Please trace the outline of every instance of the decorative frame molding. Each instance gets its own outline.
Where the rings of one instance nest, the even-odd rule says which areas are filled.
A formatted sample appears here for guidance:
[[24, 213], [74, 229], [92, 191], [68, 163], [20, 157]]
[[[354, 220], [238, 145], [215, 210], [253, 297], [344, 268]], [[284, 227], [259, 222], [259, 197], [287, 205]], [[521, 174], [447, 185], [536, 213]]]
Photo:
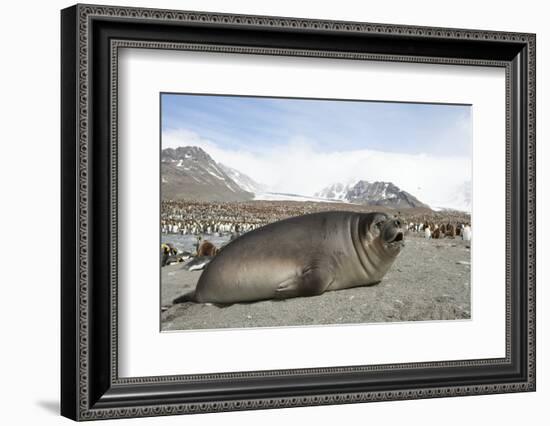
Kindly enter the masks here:
[[[62, 366], [62, 414], [76, 420], [129, 417], [423, 398], [526, 391], [535, 391], [535, 36], [531, 34], [272, 17], [81, 5], [77, 5], [62, 11]], [[118, 49], [123, 47], [188, 50], [282, 56], [307, 56], [342, 59], [429, 63], [502, 67], [506, 69], [506, 354], [506, 358], [442, 362], [344, 367], [119, 379], [117, 361], [117, 139]], [[467, 372], [490, 367], [504, 370], [509, 380], [483, 378], [466, 385], [453, 385], [445, 375], [454, 370]], [[431, 371], [434, 386], [416, 387], [389, 384], [377, 389], [374, 378], [381, 373], [395, 377], [395, 383], [402, 382], [407, 371]], [[338, 49], [291, 46], [302, 34], [323, 34]], [[204, 35], [204, 30], [213, 27], [225, 30], [240, 41], [236, 44], [215, 44]], [[275, 41], [269, 47], [246, 44], [248, 29], [258, 34], [270, 31]], [[237, 393], [223, 393], [223, 384], [235, 379], [249, 382]], [[349, 380], [340, 390], [328, 392], [328, 385], [335, 376]], [[177, 39], [169, 28], [189, 29], [188, 40]], [[310, 389], [300, 390], [296, 378], [319, 382]], [[399, 53], [401, 46], [418, 46], [416, 55]], [[139, 39], [140, 31], [158, 35], [159, 41]], [[366, 51], [353, 50], [356, 38], [367, 42]], [[334, 35], [348, 35], [349, 45], [339, 44]], [[177, 388], [183, 390], [177, 397], [168, 397], [165, 390]], [[125, 30], [128, 23], [140, 24], [140, 30]], [[99, 247], [108, 252], [107, 259], [101, 256]], [[254, 397], [260, 389], [268, 397]], [[401, 45], [388, 49], [389, 42]], [[196, 388], [195, 394], [189, 392], [189, 386]]]

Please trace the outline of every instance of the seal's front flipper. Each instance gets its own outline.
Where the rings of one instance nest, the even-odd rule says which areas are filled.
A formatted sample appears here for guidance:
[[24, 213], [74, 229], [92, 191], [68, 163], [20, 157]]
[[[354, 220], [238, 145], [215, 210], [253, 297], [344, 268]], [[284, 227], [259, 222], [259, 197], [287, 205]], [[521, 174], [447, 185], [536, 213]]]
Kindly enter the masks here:
[[298, 296], [298, 288], [301, 280], [299, 276], [295, 276], [284, 281], [279, 284], [275, 292], [275, 298], [279, 299], [283, 299], [290, 298]]
[[320, 267], [314, 264], [313, 265], [304, 269], [302, 275], [301, 274], [302, 280], [300, 295], [305, 296], [313, 296], [322, 294], [328, 289], [334, 280], [333, 276], [326, 267]]
[[288, 279], [279, 284], [276, 290], [276, 298], [304, 297], [322, 294], [332, 283], [333, 279], [326, 269], [322, 268], [309, 267], [303, 270], [302, 274], [296, 276]]

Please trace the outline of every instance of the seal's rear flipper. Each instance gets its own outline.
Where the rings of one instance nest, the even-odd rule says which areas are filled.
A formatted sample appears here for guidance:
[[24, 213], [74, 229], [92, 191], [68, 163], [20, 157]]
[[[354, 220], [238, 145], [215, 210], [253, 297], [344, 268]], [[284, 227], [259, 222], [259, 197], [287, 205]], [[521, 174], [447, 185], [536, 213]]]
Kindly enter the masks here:
[[172, 303], [175, 304], [187, 302], [192, 302], [196, 303], [197, 302], [195, 298], [195, 291], [191, 291], [191, 292], [185, 294], [174, 299]]

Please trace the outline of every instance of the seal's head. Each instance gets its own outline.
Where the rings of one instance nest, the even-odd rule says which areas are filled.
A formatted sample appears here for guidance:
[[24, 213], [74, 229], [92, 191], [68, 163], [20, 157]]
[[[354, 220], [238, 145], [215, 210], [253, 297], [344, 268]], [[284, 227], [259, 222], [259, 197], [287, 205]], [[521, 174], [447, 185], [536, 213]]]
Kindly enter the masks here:
[[405, 234], [402, 221], [398, 218], [392, 217], [384, 213], [376, 213], [373, 217], [370, 226], [370, 232], [374, 239], [378, 239], [385, 251], [395, 256], [399, 253], [404, 244], [404, 236]]

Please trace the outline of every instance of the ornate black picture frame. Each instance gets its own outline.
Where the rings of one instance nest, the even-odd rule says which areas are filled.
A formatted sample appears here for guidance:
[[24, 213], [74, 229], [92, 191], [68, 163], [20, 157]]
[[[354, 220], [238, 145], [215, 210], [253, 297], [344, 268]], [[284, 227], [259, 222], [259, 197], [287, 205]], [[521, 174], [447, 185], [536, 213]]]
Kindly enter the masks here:
[[[62, 115], [61, 126], [62, 194], [61, 371], [61, 414], [75, 420], [84, 420], [255, 409], [529, 391], [535, 391], [535, 34], [531, 34], [301, 19], [83, 5], [76, 5], [61, 12], [62, 86]], [[323, 368], [173, 376], [122, 378], [118, 377], [117, 278], [117, 52], [120, 47], [190, 50], [368, 60], [502, 67], [506, 72], [506, 185], [506, 354], [505, 358], [419, 363], [352, 366], [327, 366]]]

